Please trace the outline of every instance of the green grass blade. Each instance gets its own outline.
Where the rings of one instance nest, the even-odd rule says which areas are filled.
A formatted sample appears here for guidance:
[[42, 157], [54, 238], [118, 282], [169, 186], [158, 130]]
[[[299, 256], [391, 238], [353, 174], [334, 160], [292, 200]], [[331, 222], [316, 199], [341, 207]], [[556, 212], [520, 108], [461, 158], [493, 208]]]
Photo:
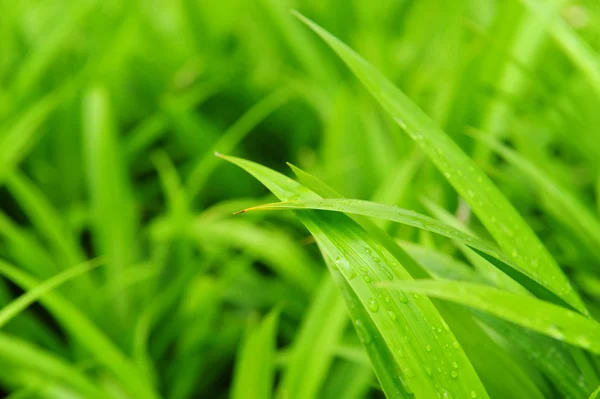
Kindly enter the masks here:
[[60, 378], [65, 383], [86, 398], [106, 399], [107, 395], [99, 389], [96, 383], [91, 381], [81, 372], [61, 359], [46, 351], [16, 337], [0, 332], [0, 360], [7, 362], [14, 367], [21, 367], [39, 372], [42, 375], [52, 378]]
[[[519, 349], [536, 364], [537, 368], [546, 375], [565, 397], [580, 397], [586, 392], [587, 382], [582, 374], [571, 360], [569, 352], [561, 346], [554, 340], [513, 325], [498, 319], [493, 319], [494, 323], [490, 323], [491, 315], [483, 320], [495, 329], [498, 335], [504, 337], [515, 349]], [[501, 350], [494, 361], [490, 362], [489, 347], [480, 346], [475, 353], [475, 358], [471, 352], [467, 352], [491, 395], [499, 397], [513, 397], [517, 391], [523, 392], [523, 398], [538, 397], [539, 393], [536, 388], [535, 384], [544, 388], [543, 392], [548, 392], [548, 387], [530, 374], [519, 373], [519, 367], [509, 366], [515, 359], [515, 353]], [[457, 279], [472, 282], [480, 282], [481, 278], [477, 276], [466, 266], [447, 255], [442, 255], [427, 248], [406, 243], [401, 243], [411, 255], [442, 278]], [[497, 375], [511, 373], [515, 379], [504, 376], [502, 381], [497, 381]], [[481, 356], [485, 360], [479, 363], [476, 358]], [[513, 389], [513, 380], [518, 388]], [[473, 341], [469, 333], [469, 344]], [[488, 374], [492, 379], [487, 379]]]
[[106, 273], [108, 290], [119, 294], [114, 300], [117, 305], [117, 315], [124, 318], [127, 313], [128, 303], [127, 293], [117, 288], [122, 285], [121, 281], [124, 270], [135, 262], [136, 247], [136, 216], [124, 165], [120, 152], [121, 150], [113, 116], [110, 98], [107, 90], [102, 87], [94, 87], [87, 92], [84, 101], [84, 125], [83, 129], [88, 180], [92, 207], [93, 234], [97, 255], [106, 256], [107, 262]]
[[[367, 218], [356, 217], [352, 219], [358, 223], [374, 237], [383, 244], [388, 251], [393, 254], [394, 257], [400, 261], [413, 278], [430, 278], [431, 276], [425, 269], [411, 258], [398, 244], [373, 222]], [[322, 197], [339, 198], [343, 198], [343, 196], [332, 189], [320, 180], [293, 165], [288, 163], [300, 182], [305, 186]]]
[[[128, 390], [132, 396], [147, 399], [157, 399], [158, 395], [154, 391], [152, 387], [136, 368], [103, 332], [96, 326], [77, 308], [57, 294], [52, 292], [47, 292], [44, 296], [40, 298], [40, 302], [55, 316], [66, 330], [84, 347], [119, 378], [124, 388]], [[38, 281], [16, 267], [0, 260], [0, 273], [24, 289], [29, 290], [40, 284]]]
[[191, 233], [202, 245], [214, 246], [215, 242], [243, 249], [253, 256], [263, 261], [277, 274], [287, 281], [302, 289], [305, 293], [313, 293], [319, 281], [319, 271], [315, 269], [313, 263], [299, 244], [280, 231], [263, 227], [241, 220], [223, 220], [215, 223], [195, 223], [191, 228]]
[[192, 168], [186, 183], [187, 191], [190, 198], [193, 199], [203, 187], [209, 176], [218, 164], [218, 159], [212, 155], [216, 151], [228, 153], [232, 151], [238, 143], [254, 129], [258, 124], [272, 113], [291, 99], [293, 93], [290, 87], [285, 87], [272, 93], [259, 102], [250, 109], [220, 137], [218, 141], [213, 145], [211, 150], [202, 155]]
[[61, 13], [60, 19], [60, 23], [51, 24], [52, 29], [44, 35], [42, 43], [39, 43], [21, 67], [14, 81], [14, 88], [17, 93], [22, 95], [31, 90], [33, 86], [39, 83], [39, 79], [67, 45], [69, 37], [74, 34], [77, 27], [90, 13], [96, 5], [94, 0], [93, 2], [81, 2], [75, 7], [66, 8], [64, 13]]
[[49, 278], [53, 273], [61, 270], [55, 264], [51, 256], [45, 248], [33, 237], [28, 234], [25, 230], [10, 219], [2, 212], [0, 212], [0, 235], [5, 241], [7, 252], [19, 265], [39, 278]]
[[385, 286], [435, 297], [462, 304], [475, 308], [514, 323], [595, 353], [600, 355], [600, 323], [567, 309], [532, 297], [505, 292], [494, 288], [471, 283], [447, 281], [414, 281], [406, 282], [384, 283]]
[[567, 23], [560, 18], [558, 14], [554, 14], [543, 4], [536, 0], [521, 0], [528, 9], [533, 14], [541, 20], [559, 45], [576, 66], [581, 70], [599, 97], [600, 95], [600, 55], [587, 43], [580, 38]]
[[30, 289], [22, 295], [0, 309], [0, 329], [12, 319], [41, 297], [68, 281], [90, 271], [101, 264], [98, 260], [92, 260], [83, 264], [67, 269], [38, 285]]
[[294, 50], [294, 54], [307, 72], [322, 84], [330, 84], [332, 80], [336, 78], [336, 70], [328, 63], [323, 61], [318, 49], [310, 36], [307, 35], [296, 26], [290, 22], [288, 15], [289, 7], [285, 6], [286, 1], [272, 0], [258, 0], [259, 5], [265, 12], [270, 20], [276, 28], [278, 35], [284, 39], [287, 45]]
[[523, 328], [487, 314], [482, 314], [478, 317], [495, 330], [495, 334], [502, 337], [504, 342], [510, 343], [510, 346], [522, 353], [534, 364], [561, 393], [565, 397], [583, 397], [590, 391], [592, 386], [575, 364], [567, 347], [560, 342], [531, 330]]
[[63, 87], [47, 95], [33, 105], [26, 111], [19, 115], [12, 125], [0, 129], [0, 186], [4, 181], [12, 169], [14, 169], [37, 143], [41, 138], [46, 130], [39, 128], [57, 106], [70, 88], [68, 84]]
[[[456, 310], [442, 304], [436, 304], [453, 331], [459, 333], [458, 338], [489, 392], [500, 397], [511, 395], [517, 397], [527, 398], [540, 397], [540, 393], [532, 382], [528, 380], [528, 376], [521, 373], [519, 368], [515, 368], [509, 357], [480, 331], [480, 327], [473, 322], [468, 315], [458, 314]], [[294, 166], [290, 165], [303, 184], [320, 195], [332, 197], [341, 197], [341, 195], [332, 190], [319, 180]], [[446, 267], [442, 264], [438, 256], [431, 262], [422, 264], [429, 266], [434, 262], [436, 267], [428, 270], [432, 275], [442, 271], [446, 273], [450, 269], [459, 276], [468, 280], [473, 277], [468, 266], [461, 266], [456, 270], [456, 262]], [[414, 264], [419, 267], [423, 258], [416, 256], [412, 248], [403, 242], [401, 248], [408, 251], [410, 256], [405, 256], [404, 251], [399, 254], [395, 253], [393, 247], [386, 246], [403, 264], [412, 257], [420, 261]], [[379, 239], [389, 237], [384, 233], [375, 235], [378, 231], [377, 227], [369, 228], [371, 223], [369, 219], [361, 219], [357, 216], [357, 221], [372, 234]], [[507, 373], [507, 369], [511, 370], [502, 383], [496, 381], [500, 371]], [[421, 278], [430, 278], [426, 272], [417, 274]], [[338, 200], [343, 203], [351, 204], [354, 200]], [[493, 365], [488, 364], [490, 359], [494, 359]], [[447, 228], [443, 226], [439, 231], [443, 231]], [[481, 351], [485, 347], [485, 352]]]
[[579, 237], [582, 242], [587, 242], [590, 248], [595, 251], [600, 250], [600, 222], [597, 216], [582, 203], [568, 188], [563, 186], [532, 162], [521, 156], [516, 152], [497, 142], [485, 137], [481, 137], [483, 141], [507, 161], [519, 170], [533, 183], [537, 185], [544, 197], [551, 201], [550, 212], [553, 212], [556, 218], [562, 221], [570, 227]]
[[[337, 268], [356, 294], [359, 302], [354, 305], [363, 307], [384, 339], [398, 367], [397, 375], [403, 383], [405, 395], [413, 393], [417, 396], [432, 397], [445, 394], [455, 397], [488, 397], [485, 390], [467, 357], [456, 341], [452, 333], [432, 303], [422, 297], [409, 297], [397, 292], [378, 291], [374, 286], [375, 281], [394, 279], [411, 279], [410, 275], [379, 242], [373, 239], [358, 225], [346, 216], [338, 213], [326, 213], [309, 212], [296, 214], [313, 235], [325, 254], [334, 260]], [[233, 157], [223, 157], [253, 175], [283, 200], [314, 199], [319, 197], [305, 187], [282, 175], [254, 163]], [[367, 347], [373, 340], [365, 337], [366, 332], [362, 324], [354, 325]], [[452, 365], [455, 361], [461, 370], [441, 369], [440, 364]], [[380, 379], [390, 379], [390, 371], [385, 375], [377, 374]], [[403, 395], [387, 392], [392, 397]], [[433, 373], [439, 367], [440, 373]]]
[[55, 251], [64, 266], [77, 264], [82, 262], [84, 258], [74, 238], [64, 225], [59, 213], [53, 206], [43, 192], [30, 180], [22, 173], [16, 171], [8, 176], [6, 184], [9, 190], [29, 217], [30, 220], [38, 232], [44, 235]]
[[310, 399], [319, 397], [319, 390], [328, 373], [334, 358], [333, 350], [339, 341], [344, 328], [349, 323], [344, 302], [336, 286], [328, 274], [323, 279], [317, 292], [298, 332], [297, 337], [292, 345], [290, 357], [279, 390], [284, 397]]
[[335, 199], [322, 199], [318, 200], [294, 201], [266, 204], [245, 209], [237, 213], [267, 210], [324, 210], [377, 218], [395, 222], [429, 231], [444, 236], [475, 248], [500, 260], [505, 261], [505, 256], [491, 244], [442, 222], [417, 212], [400, 208], [390, 205], [361, 200]]
[[[350, 318], [361, 343], [368, 355], [367, 364], [369, 360], [381, 387], [383, 391], [388, 397], [402, 399], [411, 397], [409, 392], [410, 388], [404, 378], [398, 378], [398, 365], [382, 334], [348, 281], [343, 276], [333, 260], [332, 261], [321, 248], [321, 252], [334, 281], [341, 291], [345, 301]], [[364, 356], [361, 350], [360, 355]]]
[[274, 365], [274, 356], [277, 332], [277, 326], [279, 315], [279, 310], [275, 309], [268, 315], [264, 319], [259, 326], [248, 332], [238, 353], [232, 390], [231, 399], [269, 399], [272, 395], [275, 370]]
[[[323, 200], [294, 201], [262, 205], [246, 209], [242, 212], [261, 210], [325, 210], [378, 218], [392, 221], [415, 227], [447, 237], [477, 250], [500, 262], [496, 262], [493, 264], [503, 270], [507, 270], [504, 264], [518, 273], [511, 273], [512, 276], [541, 296], [548, 297], [545, 291], [543, 282], [516, 264], [493, 245], [488, 243], [483, 240], [455, 228], [450, 225], [413, 211], [403, 209], [388, 205], [359, 200], [333, 199], [321, 199]], [[522, 274], [526, 279], [520, 278]], [[527, 278], [533, 280], [533, 284]], [[551, 287], [545, 287], [548, 291]]]
[[326, 31], [298, 13], [297, 16], [326, 41], [358, 77], [366, 87], [396, 121], [426, 153], [457, 191], [468, 203], [504, 251], [512, 256], [515, 263], [535, 277], [575, 308], [587, 314], [585, 306], [554, 259], [511, 204], [491, 181], [463, 151], [414, 103], [379, 72], [348, 47]]
[[589, 399], [596, 399], [600, 393], [600, 387], [598, 387], [589, 397]]

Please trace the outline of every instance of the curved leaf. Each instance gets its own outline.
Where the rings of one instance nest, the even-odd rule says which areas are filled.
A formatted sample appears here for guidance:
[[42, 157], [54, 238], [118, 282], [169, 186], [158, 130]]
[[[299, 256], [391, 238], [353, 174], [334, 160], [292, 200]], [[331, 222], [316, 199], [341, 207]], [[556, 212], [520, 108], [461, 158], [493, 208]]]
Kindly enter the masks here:
[[[103, 364], [117, 376], [127, 390], [136, 397], [150, 399], [157, 399], [158, 395], [153, 388], [134, 365], [125, 356], [121, 350], [96, 326], [82, 313], [70, 303], [55, 293], [47, 292], [39, 301], [54, 315], [67, 331]], [[30, 289], [38, 284], [38, 281], [16, 267], [0, 260], [0, 273], [24, 289]]]
[[425, 152], [461, 196], [466, 200], [482, 222], [504, 251], [512, 256], [514, 262], [578, 310], [587, 314], [587, 310], [581, 299], [551, 255], [507, 199], [491, 181], [448, 135], [440, 128], [413, 102], [378, 71], [347, 46], [325, 30], [296, 12], [298, 17], [321, 37], [343, 60], [377, 100], [395, 120]]
[[595, 353], [600, 354], [600, 323], [567, 309], [532, 297], [510, 293], [485, 286], [471, 283], [448, 281], [421, 281], [382, 283], [383, 286], [440, 298], [472, 307], [486, 312], [495, 316]]
[[0, 329], [12, 319], [34, 302], [44, 295], [66, 282], [87, 272], [100, 265], [99, 260], [93, 260], [65, 270], [57, 274], [51, 278], [30, 289], [22, 295], [0, 309]]
[[[430, 300], [422, 296], [409, 297], [400, 292], [391, 292], [375, 288], [376, 281], [395, 279], [405, 280], [413, 278], [380, 242], [374, 239], [362, 228], [347, 216], [339, 213], [307, 212], [296, 214], [314, 237], [324, 253], [334, 261], [335, 266], [360, 302], [348, 302], [348, 308], [356, 307], [368, 316], [385, 342], [381, 350], [370, 352], [372, 362], [378, 363], [373, 353], [385, 355], [386, 346], [394, 361], [387, 364], [387, 372], [383, 372], [381, 367], [374, 367], [388, 397], [406, 397], [413, 394], [417, 397], [434, 397], [447, 395], [453, 397], [489, 397], [469, 360], [446, 323]], [[293, 180], [260, 165], [234, 157], [222, 157], [244, 169], [258, 179], [282, 200], [307, 199], [318, 199], [318, 195]], [[363, 321], [359, 319], [354, 322], [359, 337], [368, 349], [374, 340]], [[394, 390], [394, 381], [400, 381], [402, 389]], [[441, 366], [457, 364], [454, 370]]]
[[274, 354], [276, 342], [277, 330], [277, 326], [279, 315], [279, 310], [275, 309], [257, 326], [248, 332], [246, 337], [239, 352], [236, 366], [231, 398], [234, 399], [269, 399], [273, 390], [273, 384], [275, 368], [274, 361]]
[[[447, 237], [477, 250], [497, 260], [528, 277], [543, 287], [543, 281], [513, 262], [501, 251], [485, 241], [460, 230], [450, 225], [410, 210], [403, 209], [390, 205], [374, 203], [369, 201], [340, 199], [319, 199], [321, 200], [293, 201], [262, 205], [246, 209], [239, 212], [245, 212], [259, 210], [325, 210], [378, 218], [396, 222], [415, 227]], [[533, 291], [543, 296], [544, 294], [524, 280], [523, 284]], [[551, 288], [546, 286], [547, 290]]]

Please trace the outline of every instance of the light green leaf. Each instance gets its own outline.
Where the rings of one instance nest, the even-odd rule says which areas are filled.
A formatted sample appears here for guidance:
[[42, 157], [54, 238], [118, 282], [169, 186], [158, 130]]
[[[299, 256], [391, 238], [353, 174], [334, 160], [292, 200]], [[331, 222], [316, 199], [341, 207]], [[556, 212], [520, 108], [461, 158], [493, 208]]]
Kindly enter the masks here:
[[87, 272], [100, 265], [100, 260], [91, 260], [80, 265], [67, 269], [38, 285], [30, 289], [22, 295], [0, 309], [0, 329], [12, 319], [34, 302], [40, 298], [64, 283]]
[[560, 18], [558, 14], [553, 12], [553, 10], [548, 8], [537, 0], [521, 0], [531, 13], [538, 17], [546, 27], [557, 42], [562, 48], [572, 61], [585, 75], [595, 91], [600, 97], [600, 57], [596, 51], [587, 43], [580, 38], [567, 23]]
[[[418, 397], [433, 397], [447, 395], [454, 397], [487, 397], [486, 391], [465, 354], [447, 325], [431, 302], [422, 296], [409, 297], [399, 292], [375, 289], [374, 282], [393, 279], [411, 279], [410, 275], [382, 245], [367, 234], [361, 227], [346, 216], [338, 213], [307, 212], [296, 214], [312, 234], [324, 253], [333, 260], [334, 266], [343, 277], [358, 300], [347, 303], [350, 310], [354, 307], [365, 313], [376, 327], [376, 331], [383, 338], [385, 345], [376, 351], [370, 352], [375, 370], [384, 390], [389, 397], [406, 397], [413, 394]], [[319, 199], [318, 195], [290, 179], [255, 163], [232, 157], [222, 157], [252, 174], [283, 200], [308, 199]], [[372, 329], [365, 325], [361, 319], [355, 319], [355, 328], [368, 350], [373, 341]], [[436, 372], [442, 362], [446, 364], [457, 364], [459, 370]], [[377, 366], [379, 359], [372, 354], [386, 355], [388, 360]], [[388, 372], [382, 372], [384, 363]], [[395, 360], [390, 362], [389, 355]]]
[[0, 332], [0, 360], [7, 363], [16, 368], [21, 367], [34, 370], [49, 378], [56, 378], [61, 379], [66, 384], [82, 395], [87, 398], [106, 399], [107, 395], [99, 389], [96, 383], [91, 381], [75, 367], [71, 366], [63, 360], [53, 354], [35, 346], [28, 342], [4, 333]]
[[[321, 200], [294, 201], [262, 205], [246, 209], [242, 212], [261, 210], [325, 210], [378, 218], [392, 221], [412, 226], [450, 238], [475, 249], [499, 261], [543, 286], [541, 281], [512, 261], [493, 245], [447, 224], [415, 212], [388, 205], [359, 200], [335, 199], [319, 199]], [[545, 296], [545, 292], [524, 279], [523, 284], [540, 295]], [[520, 275], [512, 273], [518, 281]], [[502, 266], [498, 262], [496, 266]]]
[[122, 319], [127, 315], [128, 303], [126, 292], [117, 288], [122, 285], [122, 277], [125, 269], [135, 262], [136, 248], [136, 219], [133, 202], [122, 156], [109, 94], [105, 87], [92, 87], [86, 94], [83, 105], [84, 121], [83, 133], [84, 139], [89, 193], [91, 199], [94, 243], [97, 253], [107, 258], [107, 283], [109, 291], [120, 294], [114, 299], [117, 306], [117, 316]]
[[285, 397], [310, 399], [319, 397], [319, 390], [325, 378], [334, 359], [334, 348], [338, 343], [342, 333], [348, 322], [347, 314], [344, 302], [336, 286], [329, 275], [325, 275], [304, 318], [292, 347], [290, 355], [280, 388]]
[[435, 124], [421, 109], [371, 65], [332, 35], [300, 14], [295, 14], [319, 35], [341, 58], [394, 119], [426, 153], [462, 197], [466, 200], [482, 222], [504, 251], [512, 256], [513, 261], [567, 302], [580, 311], [587, 314], [585, 306], [554, 259], [511, 204], [491, 181], [448, 135]]
[[53, 206], [43, 192], [30, 180], [25, 175], [19, 171], [15, 171], [8, 176], [6, 183], [7, 187], [28, 215], [32, 223], [41, 234], [50, 242], [57, 254], [63, 261], [61, 267], [77, 264], [82, 262], [84, 258], [81, 251], [70, 232], [66, 229], [58, 211]]
[[276, 343], [277, 329], [277, 324], [279, 316], [279, 310], [275, 309], [262, 321], [260, 325], [248, 332], [238, 353], [235, 370], [231, 398], [234, 399], [268, 399], [272, 397], [274, 377], [275, 370], [274, 365], [274, 355]]
[[448, 281], [432, 281], [420, 280], [407, 282], [382, 283], [383, 286], [435, 297], [466, 305], [486, 312], [503, 319], [595, 353], [600, 354], [600, 323], [565, 308], [528, 296], [510, 293], [489, 287], [471, 283]]
[[[159, 397], [153, 388], [137, 369], [105, 334], [96, 326], [79, 310], [73, 305], [54, 292], [47, 292], [44, 296], [40, 298], [40, 302], [53, 314], [69, 334], [91, 353], [97, 357], [100, 362], [113, 372], [130, 394], [136, 397], [147, 399], [155, 399]], [[24, 289], [31, 289], [40, 284], [37, 280], [18, 268], [0, 260], [0, 273]]]
[[551, 202], [550, 210], [558, 219], [564, 221], [576, 233], [583, 242], [587, 242], [590, 248], [596, 252], [600, 248], [600, 223], [596, 215], [587, 208], [568, 188], [561, 185], [557, 182], [549, 175], [539, 168], [532, 162], [526, 159], [514, 151], [496, 141], [482, 135], [481, 140], [518, 169], [533, 183], [538, 186], [541, 194]]

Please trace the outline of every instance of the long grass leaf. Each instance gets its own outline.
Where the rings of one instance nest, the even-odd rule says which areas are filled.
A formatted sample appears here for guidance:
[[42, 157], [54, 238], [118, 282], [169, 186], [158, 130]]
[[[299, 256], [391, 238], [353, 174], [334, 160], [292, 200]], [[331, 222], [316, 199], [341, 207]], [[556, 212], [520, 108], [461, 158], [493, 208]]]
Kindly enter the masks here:
[[[142, 377], [137, 369], [104, 333], [73, 305], [55, 293], [47, 291], [45, 296], [40, 298], [40, 302], [52, 312], [66, 330], [84, 347], [91, 353], [104, 365], [113, 372], [130, 394], [136, 397], [147, 399], [157, 399], [158, 396], [146, 379]], [[31, 289], [40, 284], [37, 280], [18, 268], [0, 260], [0, 273], [24, 289]]]
[[[394, 279], [411, 279], [410, 275], [379, 242], [373, 239], [358, 225], [344, 214], [308, 212], [296, 215], [303, 222], [327, 256], [333, 259], [336, 266], [356, 294], [360, 302], [357, 306], [363, 306], [388, 346], [398, 368], [397, 375], [403, 383], [404, 393], [385, 392], [392, 397], [414, 394], [418, 396], [431, 397], [446, 395], [460, 397], [487, 397], [487, 393], [469, 360], [457, 342], [453, 334], [432, 303], [419, 296], [410, 298], [399, 292], [391, 293], [375, 289], [373, 282]], [[317, 195], [296, 182], [265, 167], [235, 157], [223, 157], [253, 175], [283, 200], [306, 199], [318, 199]], [[446, 364], [456, 363], [461, 370], [449, 372], [440, 368], [441, 363]], [[355, 325], [359, 335], [366, 333], [361, 325]], [[363, 337], [363, 342], [368, 346], [372, 341]], [[391, 378], [379, 374], [378, 378]], [[441, 373], [433, 373], [438, 367]]]
[[348, 320], [344, 301], [330, 276], [326, 275], [323, 279], [295, 339], [279, 391], [288, 398], [304, 398], [309, 399], [318, 397], [319, 390], [334, 360], [333, 350], [339, 341], [344, 328], [348, 324]]
[[[379, 218], [412, 226], [444, 236], [466, 245], [500, 262], [494, 263], [504, 271], [511, 269], [518, 272], [510, 274], [536, 293], [544, 297], [553, 298], [543, 288], [543, 282], [529, 274], [528, 270], [523, 269], [493, 245], [488, 243], [483, 240], [455, 228], [450, 225], [413, 211], [402, 209], [394, 206], [359, 200], [333, 199], [320, 199], [322, 200], [294, 201], [262, 205], [246, 209], [240, 212], [259, 210], [305, 210], [312, 209], [332, 211]], [[534, 285], [527, 278], [534, 280]], [[523, 280], [522, 275], [527, 277]]]
[[118, 135], [115, 128], [110, 97], [106, 89], [99, 86], [89, 89], [84, 99], [84, 130], [83, 128], [89, 190], [92, 206], [93, 234], [97, 255], [106, 256], [107, 262], [106, 274], [109, 291], [120, 294], [114, 299], [117, 306], [117, 315], [123, 318], [127, 314], [128, 304], [127, 292], [115, 288], [123, 285], [121, 281], [124, 270], [135, 261], [136, 249], [136, 218], [133, 201], [120, 150]]
[[218, 164], [218, 159], [212, 155], [216, 151], [227, 153], [232, 151], [239, 142], [247, 135], [265, 118], [291, 99], [293, 93], [290, 87], [285, 87], [270, 94], [251, 108], [221, 136], [217, 142], [212, 146], [212, 150], [205, 153], [196, 161], [188, 178], [186, 184], [189, 197], [193, 199], [201, 189], [212, 172]]
[[236, 366], [231, 398], [234, 399], [269, 399], [272, 395], [275, 370], [274, 367], [274, 354], [276, 342], [277, 330], [277, 326], [279, 315], [279, 310], [275, 308], [254, 330], [250, 331], [242, 344], [236, 364]]
[[305, 23], [327, 42], [396, 121], [426, 153], [453, 186], [469, 204], [489, 231], [506, 253], [510, 254], [515, 262], [571, 305], [587, 315], [586, 307], [554, 259], [511, 204], [491, 181], [463, 151], [414, 103], [399, 89], [390, 82], [379, 72], [348, 47], [326, 31], [300, 14], [295, 14]]
[[62, 379], [64, 383], [85, 397], [99, 399], [107, 399], [107, 394], [101, 391], [95, 382], [90, 381], [88, 377], [62, 359], [49, 352], [35, 346], [28, 342], [2, 332], [0, 332], [0, 360], [16, 368], [21, 367], [39, 372], [42, 375], [52, 378]]
[[51, 244], [58, 256], [62, 259], [65, 266], [81, 263], [83, 259], [83, 255], [74, 238], [68, 230], [61, 219], [59, 212], [55, 209], [46, 196], [38, 187], [22, 173], [16, 171], [8, 176], [6, 183], [7, 187], [28, 215], [32, 223], [38, 232], [42, 233]]
[[600, 55], [587, 43], [580, 38], [566, 22], [560, 19], [559, 15], [537, 0], [520, 0], [529, 10], [533, 14], [541, 20], [556, 41], [573, 62], [584, 74], [599, 97], [600, 95]]
[[53, 290], [66, 282], [83, 274], [88, 272], [101, 264], [98, 260], [92, 260], [83, 264], [67, 269], [29, 290], [0, 309], [0, 329], [12, 319], [34, 302], [47, 293]]
[[497, 142], [485, 137], [481, 137], [484, 142], [519, 170], [533, 183], [538, 186], [543, 195], [551, 201], [550, 211], [560, 220], [564, 221], [579, 237], [583, 242], [587, 242], [589, 246], [592, 250], [597, 251], [600, 247], [600, 222], [595, 214], [586, 207], [568, 188], [563, 186], [532, 162], [523, 157], [516, 152]]
[[598, 354], [600, 354], [600, 323], [567, 309], [532, 297], [510, 293], [489, 287], [471, 283], [447, 281], [413, 281], [405, 282], [383, 283], [388, 287], [431, 296], [466, 305], [480, 310], [514, 323]]

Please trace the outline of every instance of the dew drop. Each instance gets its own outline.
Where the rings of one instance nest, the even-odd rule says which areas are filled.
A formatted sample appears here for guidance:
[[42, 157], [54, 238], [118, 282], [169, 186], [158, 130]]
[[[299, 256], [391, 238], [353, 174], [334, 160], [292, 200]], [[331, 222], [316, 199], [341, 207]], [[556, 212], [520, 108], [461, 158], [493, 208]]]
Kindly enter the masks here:
[[370, 344], [372, 340], [371, 336], [360, 320], [356, 320], [355, 325], [359, 339], [364, 345], [368, 345]]
[[559, 326], [555, 325], [551, 325], [549, 329], [549, 334], [553, 337], [560, 340], [564, 338], [564, 335], [561, 328]]
[[345, 273], [349, 279], [353, 279], [356, 275], [356, 271], [351, 267], [346, 259], [338, 256], [339, 257], [336, 257], [334, 261], [335, 263], [341, 271], [345, 272]]
[[388, 311], [388, 314], [390, 318], [391, 318], [394, 322], [397, 318], [396, 314], [392, 311]]
[[368, 302], [368, 306], [371, 311], [373, 312], [377, 312], [379, 309], [379, 305], [377, 301], [373, 298], [370, 298]]
[[460, 347], [459, 343], [456, 340], [452, 342], [454, 343], [452, 344], [455, 349], [459, 349]]
[[450, 329], [448, 325], [445, 321], [445, 320], [442, 319], [441, 322], [444, 329], [444, 330], [449, 331], [450, 331]]
[[386, 276], [388, 280], [394, 280], [394, 276], [392, 272], [384, 266], [381, 266], [381, 268]]
[[402, 291], [398, 291], [398, 298], [402, 303], [407, 304], [409, 301], [408, 297]]
[[427, 345], [426, 344], [425, 349], [427, 352], [431, 352], [432, 348], [431, 349], [431, 345]]
[[476, 392], [475, 391], [471, 391], [470, 395], [472, 399], [473, 398], [476, 398], [477, 396]]
[[402, 129], [406, 130], [407, 128], [407, 126], [404, 120], [400, 118], [396, 117], [395, 120]]
[[458, 373], [457, 372], [453, 370], [451, 373], [451, 377], [453, 378], [457, 378], [458, 377]]
[[458, 364], [455, 360], [452, 364], [453, 368], [457, 369], [458, 368]]

